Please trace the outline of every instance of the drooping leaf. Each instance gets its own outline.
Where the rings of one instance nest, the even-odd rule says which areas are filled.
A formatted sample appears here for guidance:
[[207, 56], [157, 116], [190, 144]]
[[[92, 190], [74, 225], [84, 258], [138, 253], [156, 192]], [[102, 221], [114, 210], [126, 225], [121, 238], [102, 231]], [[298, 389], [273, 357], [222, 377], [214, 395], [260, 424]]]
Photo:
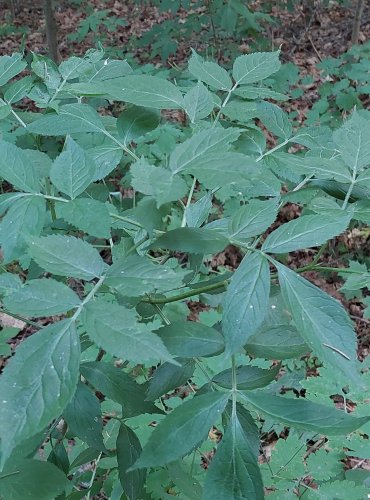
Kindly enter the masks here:
[[262, 247], [262, 251], [273, 253], [286, 253], [297, 250], [320, 245], [343, 232], [347, 227], [351, 218], [351, 213], [342, 212], [335, 215], [328, 215], [324, 217], [321, 215], [308, 215], [300, 217], [280, 226], [267, 237]]
[[184, 108], [191, 122], [194, 123], [199, 120], [208, 116], [212, 111], [214, 107], [214, 102], [211, 94], [201, 82], [198, 82], [197, 85], [189, 90], [184, 97]]
[[140, 442], [134, 431], [123, 423], [121, 423], [116, 443], [119, 478], [123, 489], [130, 500], [136, 500], [141, 497], [143, 489], [145, 483], [146, 471], [145, 469], [139, 469], [128, 472], [127, 471], [139, 457], [142, 450]]
[[218, 354], [223, 351], [224, 345], [222, 334], [215, 329], [199, 323], [187, 321], [175, 321], [163, 327], [156, 331], [157, 335], [161, 338], [169, 351], [172, 355], [186, 358], [191, 357], [197, 357], [210, 356]]
[[126, 418], [132, 417], [146, 413], [164, 413], [151, 402], [146, 400], [146, 394], [147, 386], [135, 382], [134, 379], [120, 369], [106, 362], [86, 362], [81, 365], [81, 373], [94, 387], [108, 398], [122, 405], [123, 409], [123, 413]]
[[299, 335], [295, 328], [293, 328], [287, 325], [281, 325], [277, 326], [273, 326], [264, 330], [263, 329], [259, 331], [249, 339], [247, 343], [244, 347], [248, 353], [256, 357], [276, 360], [277, 359], [286, 359], [299, 357], [309, 352], [309, 347]]
[[225, 349], [227, 353], [232, 354], [236, 353], [248, 340], [256, 331], [262, 323], [264, 319], [268, 305], [270, 286], [270, 275], [268, 262], [260, 253], [256, 252], [245, 256], [232, 278], [225, 297], [223, 316], [222, 322], [225, 341]]
[[354, 111], [349, 119], [343, 123], [341, 127], [333, 133], [333, 139], [345, 162], [355, 173], [370, 165], [370, 120], [365, 118], [356, 111]]
[[263, 233], [273, 223], [277, 216], [278, 206], [276, 200], [271, 200], [264, 201], [256, 200], [252, 200], [247, 204], [239, 208], [233, 215], [229, 223], [229, 230], [230, 238], [239, 241], [244, 241], [252, 237]]
[[120, 114], [117, 120], [117, 130], [119, 135], [123, 141], [124, 144], [128, 144], [138, 138], [155, 129], [159, 125], [160, 117], [159, 112], [147, 108], [131, 106]]
[[84, 309], [82, 314], [83, 322], [89, 336], [97, 345], [105, 350], [112, 355], [127, 360], [139, 363], [151, 360], [162, 360], [171, 362], [176, 364], [172, 357], [159, 337], [154, 334], [146, 324], [138, 322], [135, 311], [126, 308], [120, 305], [97, 300], [93, 303], [88, 303]]
[[233, 78], [238, 85], [243, 85], [261, 81], [279, 70], [281, 65], [279, 58], [280, 51], [274, 52], [262, 52], [243, 55], [236, 58], [233, 65]]
[[150, 379], [148, 388], [147, 397], [148, 400], [154, 400], [167, 393], [186, 383], [192, 376], [195, 368], [195, 364], [193, 360], [178, 358], [175, 360], [181, 365], [177, 366], [169, 363], [165, 363], [158, 367], [155, 371], [152, 378]]
[[216, 63], [208, 61], [204, 61], [202, 57], [197, 54], [193, 49], [192, 51], [192, 55], [189, 61], [188, 65], [190, 73], [197, 79], [218, 90], [222, 90], [226, 91], [232, 89], [232, 82], [230, 77], [226, 70], [220, 66]]
[[30, 160], [25, 151], [11, 143], [4, 141], [0, 141], [0, 175], [16, 189], [32, 193], [36, 193], [40, 192], [39, 178], [34, 164]]
[[75, 326], [70, 320], [63, 320], [50, 325], [23, 341], [17, 349], [16, 353], [7, 366], [0, 380], [0, 399], [2, 403], [2, 410], [0, 414], [2, 465], [6, 462], [14, 448], [24, 440], [37, 433], [49, 424], [51, 420], [59, 416], [61, 412], [73, 397], [78, 380], [79, 354], [79, 341]]
[[356, 355], [356, 337], [349, 318], [339, 302], [285, 266], [275, 263], [278, 270], [279, 280], [284, 300], [292, 315], [299, 334], [306, 342], [309, 348], [313, 350], [322, 361], [335, 369], [339, 369], [351, 380], [357, 380]]
[[69, 430], [72, 435], [76, 436], [86, 443], [90, 447], [101, 451], [105, 450], [102, 433], [103, 427], [100, 402], [92, 391], [84, 384], [80, 382], [77, 386], [76, 391], [72, 400], [67, 406], [63, 412], [63, 416], [66, 421]]
[[[280, 369], [280, 365], [277, 365], [269, 370], [263, 369], [253, 366], [240, 366], [236, 368], [236, 379], [238, 390], [251, 390], [266, 386], [275, 379]], [[229, 389], [233, 388], [233, 375], [231, 369], [227, 369], [214, 376], [212, 380], [217, 384], [222, 387]]]
[[66, 475], [59, 469], [51, 463], [39, 460], [24, 459], [5, 467], [0, 475], [0, 496], [5, 500], [22, 500], [28, 498], [36, 498], [40, 500], [49, 500], [63, 494], [68, 485], [68, 481]]
[[228, 394], [216, 393], [210, 393], [195, 397], [191, 400], [184, 403], [175, 409], [157, 426], [144, 447], [142, 453], [132, 468], [133, 469], [164, 465], [184, 456], [188, 454], [206, 438], [211, 426], [225, 408], [228, 398]]
[[170, 250], [187, 252], [195, 254], [208, 254], [221, 252], [227, 245], [228, 241], [225, 237], [218, 233], [209, 229], [199, 228], [191, 228], [183, 227], [169, 231], [161, 236], [154, 242], [150, 246], [150, 248], [165, 248]]
[[109, 239], [111, 235], [110, 231], [111, 223], [111, 219], [108, 207], [100, 201], [89, 198], [80, 198], [69, 201], [69, 203], [57, 202], [55, 206], [57, 218], [63, 218], [65, 221], [88, 234], [95, 236], [99, 238]]
[[50, 316], [68, 311], [73, 308], [77, 307], [80, 303], [80, 299], [72, 289], [62, 283], [50, 278], [42, 279], [29, 280], [20, 288], [4, 298], [4, 305], [9, 311], [27, 316]]
[[260, 391], [242, 393], [241, 397], [256, 408], [276, 421], [297, 428], [308, 430], [326, 435], [347, 434], [353, 431], [369, 421], [370, 417], [355, 417], [341, 410], [337, 410], [333, 405], [332, 407], [314, 403], [303, 398], [293, 399], [273, 395], [269, 392]]
[[128, 297], [139, 297], [146, 294], [156, 292], [160, 292], [181, 287], [183, 283], [184, 273], [180, 271], [176, 272], [167, 265], [163, 265], [155, 264], [145, 257], [141, 257], [137, 255], [134, 255], [119, 259], [110, 266], [107, 273], [106, 284], [112, 287], [122, 295]]
[[269, 130], [275, 135], [280, 138], [287, 140], [291, 137], [292, 133], [292, 126], [290, 122], [287, 114], [279, 107], [273, 104], [268, 102], [263, 101], [258, 104], [258, 117], [266, 127]]
[[72, 199], [76, 198], [80, 194], [92, 183], [96, 173], [96, 166], [92, 158], [69, 136], [68, 136], [65, 142], [63, 151], [56, 159], [53, 163], [50, 172], [50, 179], [57, 189], [67, 195]]
[[46, 214], [46, 204], [44, 199], [36, 196], [19, 198], [13, 201], [11, 207], [1, 221], [0, 226], [0, 243], [3, 254], [3, 263], [6, 264], [22, 256], [26, 253], [27, 245], [27, 236], [38, 236], [44, 225]]
[[80, 279], [91, 280], [102, 275], [106, 266], [96, 249], [83, 240], [70, 236], [54, 235], [36, 238], [34, 236], [30, 241], [28, 252], [38, 265], [47, 271], [56, 275], [74, 277]]

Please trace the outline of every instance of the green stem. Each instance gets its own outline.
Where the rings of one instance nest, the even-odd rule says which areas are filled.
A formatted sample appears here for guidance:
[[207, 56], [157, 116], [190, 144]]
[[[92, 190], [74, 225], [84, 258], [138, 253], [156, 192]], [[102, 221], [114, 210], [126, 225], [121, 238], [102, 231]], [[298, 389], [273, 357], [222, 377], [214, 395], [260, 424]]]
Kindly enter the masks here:
[[71, 318], [71, 322], [75, 321], [81, 313], [85, 305], [93, 298], [95, 294], [103, 284], [103, 283], [105, 279], [105, 275], [102, 275], [92, 289], [77, 308], [72, 317]]
[[236, 411], [237, 395], [238, 390], [237, 389], [236, 364], [236, 362], [235, 355], [232, 355], [231, 359], [232, 363], [232, 414], [235, 419], [236, 415]]
[[236, 82], [233, 87], [229, 90], [224, 101], [223, 101], [214, 121], [212, 127], [216, 127], [215, 126], [218, 122], [222, 113], [223, 108], [226, 106], [231, 96], [234, 91], [238, 86], [238, 83]]
[[270, 150], [263, 154], [255, 160], [258, 162], [262, 160], [265, 157], [272, 154], [283, 147], [287, 144], [289, 143], [289, 139], [286, 139], [284, 142], [276, 146]]
[[355, 169], [354, 168], [352, 176], [351, 183], [347, 192], [342, 206], [342, 210], [345, 210], [347, 206], [351, 195], [356, 182], [357, 170]]
[[2, 313], [24, 322], [25, 323], [38, 329], [42, 329], [43, 327], [43, 325], [41, 325], [26, 318], [17, 314], [10, 312], [3, 308], [0, 308], [0, 313]]
[[21, 119], [13, 109], [10, 104], [5, 101], [1, 98], [0, 97], [0, 102], [5, 105], [10, 105], [11, 109], [11, 113], [19, 123], [22, 127], [27, 128], [27, 124]]
[[213, 283], [213, 284], [195, 289], [170, 297], [158, 297], [160, 298], [150, 297], [144, 298], [140, 301], [153, 304], [164, 304], [178, 301], [197, 295], [222, 288], [226, 288], [229, 281], [225, 281], [217, 283]]
[[109, 215], [113, 218], [130, 224], [141, 229], [145, 229], [144, 228], [141, 224], [126, 217], [118, 215], [119, 214], [109, 213]]
[[192, 185], [190, 189], [189, 194], [187, 200], [186, 206], [185, 206], [181, 224], [181, 227], [185, 227], [186, 225], [186, 209], [190, 206], [192, 198], [196, 184], [197, 180], [196, 177], [194, 177]]

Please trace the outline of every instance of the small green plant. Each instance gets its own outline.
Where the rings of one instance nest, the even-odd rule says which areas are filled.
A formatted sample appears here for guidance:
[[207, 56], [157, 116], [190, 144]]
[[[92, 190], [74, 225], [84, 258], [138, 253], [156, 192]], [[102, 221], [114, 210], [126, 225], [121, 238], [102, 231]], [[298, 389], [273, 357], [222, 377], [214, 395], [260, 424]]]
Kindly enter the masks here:
[[[324, 127], [294, 129], [288, 115], [272, 101], [284, 99], [280, 92], [263, 83], [280, 70], [279, 52], [249, 54], [236, 58], [231, 72], [193, 52], [180, 86], [160, 76], [135, 71], [124, 61], [106, 59], [103, 51], [91, 50], [82, 58], [73, 56], [58, 66], [36, 54], [29, 68], [20, 54], [0, 57], [1, 118], [0, 173], [2, 180], [0, 238], [2, 257], [0, 280], [1, 312], [25, 320], [32, 334], [20, 342], [0, 377], [1, 498], [10, 499], [90, 498], [101, 491], [109, 498], [148, 498], [231, 499], [294, 498], [298, 496], [326, 498], [362, 498], [365, 489], [352, 478], [345, 479], [342, 459], [347, 448], [359, 453], [369, 432], [369, 415], [364, 398], [369, 387], [367, 365], [357, 362], [354, 327], [341, 304], [300, 275], [306, 270], [320, 270], [321, 249], [304, 268], [291, 269], [283, 263], [289, 253], [323, 245], [347, 229], [351, 221], [370, 213], [366, 191], [370, 164], [370, 120], [367, 112], [357, 111], [334, 132]], [[261, 440], [270, 432], [289, 432], [288, 440], [279, 442], [269, 462], [259, 465]], [[238, 249], [241, 261], [234, 273], [216, 265], [211, 259], [231, 245]], [[272, 225], [285, 204], [292, 201], [303, 206], [303, 215], [272, 230]], [[40, 111], [24, 112], [18, 105], [27, 96]], [[305, 363], [318, 367], [321, 376], [306, 380]], [[200, 321], [189, 321], [189, 306], [197, 301]], [[268, 149], [262, 125], [276, 137], [276, 145]], [[331, 446], [330, 464], [324, 472], [319, 466]], [[114, 101], [123, 103], [117, 117], [108, 112]], [[351, 415], [345, 403], [349, 397], [357, 406]], [[343, 409], [337, 409], [331, 397], [342, 397]], [[290, 154], [290, 146], [299, 144], [301, 150]], [[28, 68], [30, 75], [11, 80]], [[3, 342], [13, 333], [6, 331], [1, 338]], [[163, 110], [174, 110], [178, 120]]]
[[88, 7], [88, 11], [91, 11], [87, 17], [81, 20], [76, 32], [68, 35], [68, 39], [72, 41], [81, 42], [87, 38], [89, 34], [94, 34], [94, 40], [97, 42], [104, 42], [106, 38], [106, 32], [112, 32], [116, 31], [118, 26], [126, 26], [127, 22], [123, 19], [118, 18], [112, 15], [109, 9], [107, 9], [96, 11]]

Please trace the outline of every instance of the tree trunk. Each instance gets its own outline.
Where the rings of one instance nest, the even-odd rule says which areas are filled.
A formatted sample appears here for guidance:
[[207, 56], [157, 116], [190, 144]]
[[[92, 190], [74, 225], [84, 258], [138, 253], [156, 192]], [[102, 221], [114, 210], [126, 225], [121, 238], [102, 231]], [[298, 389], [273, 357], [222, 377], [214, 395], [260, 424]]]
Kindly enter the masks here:
[[356, 7], [354, 20], [353, 25], [351, 42], [353, 46], [354, 45], [358, 44], [359, 39], [359, 35], [361, 23], [362, 14], [364, 9], [365, 1], [363, 0], [357, 0], [357, 4]]
[[58, 44], [57, 37], [57, 26], [54, 14], [54, 9], [53, 0], [44, 0], [44, 9], [46, 33], [46, 37], [48, 48], [49, 55], [52, 60], [57, 63], [59, 60]]

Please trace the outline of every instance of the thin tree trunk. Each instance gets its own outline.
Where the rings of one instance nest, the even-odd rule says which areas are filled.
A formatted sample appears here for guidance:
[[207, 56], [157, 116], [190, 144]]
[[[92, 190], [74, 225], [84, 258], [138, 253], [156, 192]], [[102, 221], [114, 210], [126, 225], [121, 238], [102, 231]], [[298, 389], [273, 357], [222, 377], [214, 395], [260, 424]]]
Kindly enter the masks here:
[[352, 36], [351, 41], [352, 45], [354, 45], [358, 44], [359, 38], [359, 33], [360, 31], [362, 14], [364, 9], [365, 1], [363, 0], [357, 0], [357, 4], [356, 7], [354, 20], [353, 25]]
[[53, 0], [44, 0], [44, 11], [46, 26], [46, 37], [48, 48], [49, 55], [51, 59], [57, 63], [59, 59], [58, 45], [57, 34], [57, 26], [54, 13], [54, 9]]

